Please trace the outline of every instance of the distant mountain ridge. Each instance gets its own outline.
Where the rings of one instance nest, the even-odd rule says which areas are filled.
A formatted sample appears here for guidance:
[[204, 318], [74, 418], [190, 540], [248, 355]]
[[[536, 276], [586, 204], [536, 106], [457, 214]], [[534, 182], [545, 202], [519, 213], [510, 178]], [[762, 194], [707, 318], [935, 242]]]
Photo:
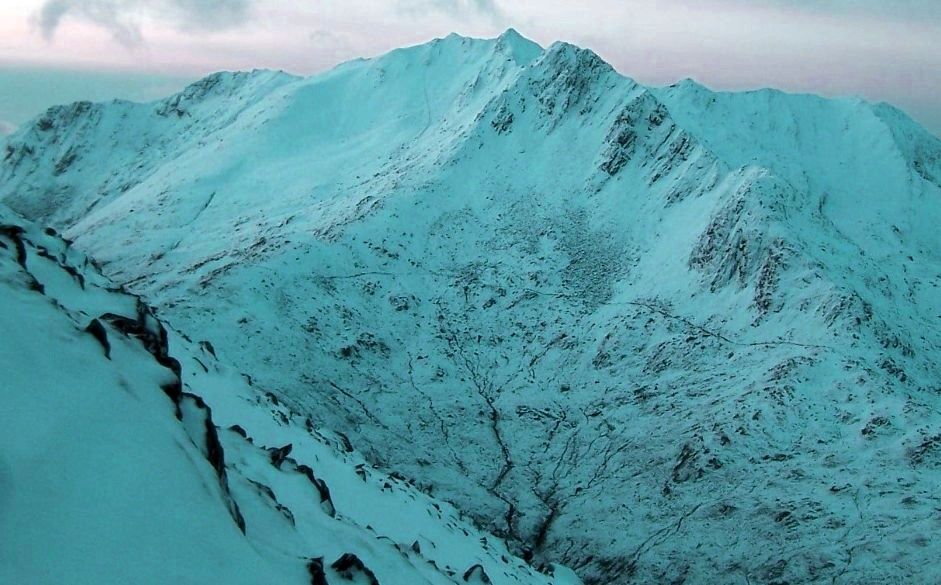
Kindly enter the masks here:
[[941, 237], [941, 142], [891, 106], [773, 92], [715, 93], [688, 80], [668, 87], [645, 87], [621, 75], [591, 51], [560, 42], [544, 49], [511, 30], [495, 40], [452, 36], [304, 78], [266, 71], [215, 74], [155, 104], [75, 104], [51, 110], [7, 140], [0, 164], [0, 200], [34, 220], [53, 224], [101, 264], [106, 275], [146, 298], [175, 329], [214, 341], [218, 356], [318, 423], [347, 434], [374, 462], [412, 477], [512, 542], [522, 556], [565, 562], [588, 583], [934, 581], [937, 545], [925, 541], [941, 478]]

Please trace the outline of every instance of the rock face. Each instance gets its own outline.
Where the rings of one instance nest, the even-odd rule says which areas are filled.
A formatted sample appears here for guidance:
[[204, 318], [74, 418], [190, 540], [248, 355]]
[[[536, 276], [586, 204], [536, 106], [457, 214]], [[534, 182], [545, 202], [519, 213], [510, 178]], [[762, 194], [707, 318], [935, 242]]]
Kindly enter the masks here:
[[[0, 206], [0, 369], [3, 373], [0, 437], [5, 447], [0, 457], [0, 540], [0, 582], [7, 583], [285, 583], [457, 584], [468, 566], [485, 567], [503, 584], [572, 585], [573, 579], [542, 574], [510, 554], [503, 542], [474, 528], [453, 511], [404, 482], [373, 469], [337, 439], [312, 429], [309, 422], [261, 393], [212, 357], [209, 342], [196, 344], [168, 329], [138, 297], [113, 287], [76, 250], [50, 232], [44, 232]], [[285, 437], [292, 441], [284, 447], [266, 447]], [[321, 555], [338, 559], [325, 569]], [[215, 426], [220, 418], [230, 424], [226, 429]], [[424, 550], [408, 545], [422, 540]]]
[[650, 89], [621, 76], [591, 52], [560, 43], [543, 50], [513, 33], [492, 41], [450, 37], [302, 79], [276, 73], [218, 74], [161, 103], [77, 105], [55, 109], [8, 139], [0, 172], [0, 198], [23, 214], [49, 222], [100, 262], [106, 274], [151, 302], [175, 328], [212, 341], [215, 353], [298, 413], [347, 437], [375, 463], [402, 473], [514, 543], [515, 550], [539, 563], [558, 558], [589, 582], [935, 582], [938, 544], [927, 536], [936, 526], [941, 435], [941, 238], [941, 143], [891, 107], [774, 92], [716, 93], [690, 82]]

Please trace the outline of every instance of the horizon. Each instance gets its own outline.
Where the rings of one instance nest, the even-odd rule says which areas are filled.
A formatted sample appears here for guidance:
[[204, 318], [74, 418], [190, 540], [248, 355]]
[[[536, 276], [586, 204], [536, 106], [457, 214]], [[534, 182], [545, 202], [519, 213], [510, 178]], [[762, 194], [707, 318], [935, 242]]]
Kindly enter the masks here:
[[[180, 92], [187, 86], [215, 73], [227, 72], [278, 71], [305, 79], [317, 77], [347, 63], [363, 60], [377, 59], [397, 50], [418, 47], [454, 36], [479, 41], [494, 41], [511, 31], [525, 40], [537, 44], [543, 52], [557, 44], [566, 44], [593, 51], [593, 49], [558, 39], [547, 44], [540, 44], [511, 26], [495, 37], [465, 35], [455, 31], [421, 42], [394, 48], [376, 55], [352, 57], [321, 71], [305, 74], [282, 68], [271, 68], [267, 67], [213, 70], [197, 76], [187, 76], [156, 74], [123, 69], [111, 70], [44, 68], [39, 72], [52, 71], [61, 76], [71, 76], [81, 84], [75, 96], [88, 95], [46, 105], [38, 108], [31, 100], [27, 110], [34, 111], [31, 115], [19, 117], [15, 125], [0, 115], [0, 137], [16, 131], [20, 125], [37, 117], [50, 107], [80, 101], [103, 102], [119, 99], [135, 102], [147, 102], [160, 100]], [[886, 104], [901, 111], [936, 137], [941, 138], [941, 127], [933, 128], [924, 123], [904, 108], [887, 100], [873, 99], [858, 94], [826, 95], [808, 91], [792, 90], [766, 85], [728, 89], [715, 87], [704, 81], [690, 76], [661, 83], [645, 83], [622, 71], [599, 55], [599, 57], [614, 68], [617, 73], [648, 87], [666, 87], [688, 80], [715, 93], [744, 93], [758, 91], [774, 91], [796, 96], [806, 95], [838, 100], [861, 100], [872, 105]], [[0, 64], [0, 81], [12, 74], [29, 77], [32, 70], [28, 65], [15, 65], [6, 70]], [[110, 79], [114, 81], [116, 86], [109, 86], [107, 80], [97, 91], [90, 89], [94, 82]], [[0, 90], [0, 114], [3, 114], [4, 96]], [[38, 84], [46, 88], [47, 79], [37, 79]]]
[[[592, 50], [622, 74], [646, 85], [665, 86], [687, 78], [716, 91], [743, 91], [766, 88], [831, 97], [857, 97], [874, 103], [885, 102], [899, 108], [935, 135], [941, 135], [941, 42], [941, 5], [924, 0], [900, 0], [889, 2], [831, 0], [815, 4], [800, 0], [711, 0], [707, 2], [634, 0], [628, 4], [591, 0], [575, 8], [558, 3], [519, 2], [510, 7], [493, 0], [396, 0], [385, 4], [372, 0], [355, 0], [342, 9], [329, 4], [282, 6], [269, 0], [164, 0], [148, 3], [132, 0], [15, 0], [0, 8], [0, 127], [22, 124], [52, 105], [80, 99], [98, 101], [116, 98], [147, 100], [160, 98], [216, 70], [278, 69], [307, 77], [353, 59], [375, 57], [397, 48], [422, 44], [453, 32], [473, 38], [493, 38], [510, 27], [543, 46], [562, 40]], [[82, 78], [103, 82], [89, 92]]]

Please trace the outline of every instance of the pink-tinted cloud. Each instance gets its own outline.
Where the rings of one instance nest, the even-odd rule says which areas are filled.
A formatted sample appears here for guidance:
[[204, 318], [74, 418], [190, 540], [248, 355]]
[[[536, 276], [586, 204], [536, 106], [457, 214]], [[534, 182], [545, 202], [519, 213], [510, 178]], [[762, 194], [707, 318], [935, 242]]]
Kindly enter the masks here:
[[34, 17], [45, 39], [51, 39], [65, 20], [70, 19], [84, 20], [106, 29], [119, 44], [133, 46], [143, 42], [140, 20], [146, 16], [151, 16], [178, 28], [193, 31], [226, 29], [248, 22], [251, 0], [45, 0]]

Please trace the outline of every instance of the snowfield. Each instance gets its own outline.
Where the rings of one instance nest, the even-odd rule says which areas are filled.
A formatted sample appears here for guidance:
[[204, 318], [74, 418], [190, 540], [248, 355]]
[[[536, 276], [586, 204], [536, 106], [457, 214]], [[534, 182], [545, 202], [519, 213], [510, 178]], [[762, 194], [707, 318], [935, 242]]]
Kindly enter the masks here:
[[[0, 199], [21, 215], [61, 231], [113, 281], [143, 298], [167, 326], [171, 351], [183, 365], [183, 381], [210, 406], [217, 425], [242, 424], [256, 444], [223, 430], [230, 496], [213, 495], [221, 523], [230, 497], [246, 515], [249, 539], [269, 563], [303, 572], [301, 557], [324, 556], [328, 564], [349, 548], [386, 584], [399, 569], [361, 530], [364, 526], [429, 555], [421, 534], [440, 547], [428, 583], [480, 562], [493, 582], [544, 578], [508, 556], [496, 538], [475, 549], [455, 511], [420, 528], [413, 519], [446, 500], [535, 566], [558, 562], [573, 568], [585, 583], [931, 583], [939, 581], [941, 465], [941, 142], [889, 105], [773, 92], [718, 93], [687, 80], [668, 87], [645, 87], [621, 75], [592, 52], [559, 42], [544, 49], [513, 32], [485, 41], [455, 35], [306, 78], [270, 71], [215, 74], [158, 103], [80, 103], [54, 108], [0, 144]], [[307, 486], [291, 466], [277, 468], [257, 452], [289, 443], [327, 485], [358, 546], [318, 533], [284, 539], [277, 510], [250, 483]], [[378, 504], [386, 493], [373, 466], [414, 482], [436, 500], [393, 482], [394, 504]], [[127, 401], [104, 377], [76, 366], [77, 373]], [[300, 525], [338, 522], [314, 508]], [[345, 454], [343, 436], [364, 455]], [[265, 531], [252, 537], [252, 513]], [[296, 563], [277, 563], [271, 549]]]
[[42, 231], [0, 206], [0, 325], [3, 329], [0, 437], [5, 447], [0, 458], [0, 582], [13, 584], [196, 583], [311, 583], [416, 584], [479, 583], [576, 585], [579, 581], [569, 570], [553, 564], [540, 573], [511, 555], [502, 541], [475, 529], [452, 507], [435, 501], [400, 477], [392, 477], [373, 468], [340, 435], [318, 432], [311, 422], [255, 388], [242, 375], [215, 361], [213, 344], [168, 331], [140, 299], [110, 285], [84, 256], [50, 230]]

